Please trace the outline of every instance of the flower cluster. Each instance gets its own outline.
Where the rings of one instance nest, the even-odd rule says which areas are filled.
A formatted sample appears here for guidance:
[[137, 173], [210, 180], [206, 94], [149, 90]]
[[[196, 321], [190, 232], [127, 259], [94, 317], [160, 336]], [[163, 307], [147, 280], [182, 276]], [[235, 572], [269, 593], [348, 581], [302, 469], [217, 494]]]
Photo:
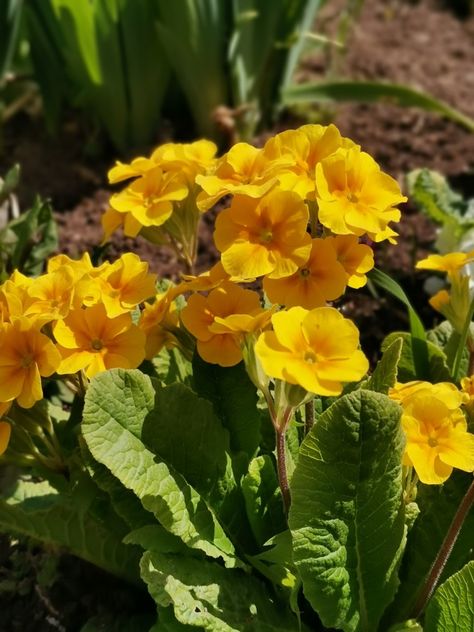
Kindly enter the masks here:
[[474, 435], [468, 432], [467, 422], [461, 405], [470, 399], [453, 384], [449, 383], [432, 384], [428, 382], [418, 381], [396, 385], [390, 392], [390, 397], [401, 404], [403, 411], [401, 420], [407, 443], [405, 452], [404, 463], [414, 468], [421, 482], [427, 484], [440, 484], [447, 480], [454, 467], [469, 472], [474, 471]]
[[16, 272], [0, 286], [0, 416], [5, 415], [13, 400], [22, 408], [30, 408], [43, 397], [42, 380], [55, 374], [73, 376], [78, 373], [89, 379], [99, 372], [114, 367], [135, 368], [147, 357], [153, 357], [163, 345], [173, 344], [172, 332], [177, 323], [174, 304], [171, 296], [156, 293], [156, 275], [149, 273], [148, 264], [129, 252], [113, 263], [106, 262], [98, 267], [93, 266], [87, 253], [77, 262], [62, 254], [49, 259], [46, 273], [36, 278], [28, 278]]

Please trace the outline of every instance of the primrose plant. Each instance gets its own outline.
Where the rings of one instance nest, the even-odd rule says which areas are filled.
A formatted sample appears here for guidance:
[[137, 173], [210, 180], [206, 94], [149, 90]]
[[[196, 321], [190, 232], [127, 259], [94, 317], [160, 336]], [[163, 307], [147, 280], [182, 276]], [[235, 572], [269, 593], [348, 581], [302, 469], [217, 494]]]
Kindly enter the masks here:
[[[472, 560], [474, 437], [468, 430], [474, 414], [474, 342], [470, 326], [474, 310], [466, 265], [473, 257], [460, 253], [428, 257], [417, 266], [447, 273], [449, 282], [433, 304], [448, 319], [427, 333], [399, 285], [375, 268], [372, 244], [397, 238], [398, 205], [406, 200], [396, 183], [372, 158], [333, 126], [308, 125], [272, 136], [261, 149], [239, 142], [219, 159], [212, 141], [161, 145], [149, 156], [114, 165], [109, 174], [111, 183], [119, 185], [102, 220], [106, 240], [116, 229], [174, 248], [187, 270], [177, 284], [159, 280], [133, 252], [113, 261], [94, 266], [86, 253], [77, 261], [60, 254], [49, 258], [45, 272], [33, 278], [15, 270], [0, 287], [0, 437], [4, 460], [17, 466], [18, 476], [0, 502], [0, 528], [61, 547], [149, 591], [157, 608], [130, 623], [137, 630], [293, 631], [338, 629], [347, 632], [473, 629], [474, 564]], [[359, 329], [337, 309], [346, 288], [363, 288], [368, 278], [407, 304], [412, 331], [391, 333], [383, 343], [381, 359], [373, 371], [359, 344]], [[222, 257], [209, 271], [194, 274], [200, 216], [225, 199], [215, 223], [214, 242]]]

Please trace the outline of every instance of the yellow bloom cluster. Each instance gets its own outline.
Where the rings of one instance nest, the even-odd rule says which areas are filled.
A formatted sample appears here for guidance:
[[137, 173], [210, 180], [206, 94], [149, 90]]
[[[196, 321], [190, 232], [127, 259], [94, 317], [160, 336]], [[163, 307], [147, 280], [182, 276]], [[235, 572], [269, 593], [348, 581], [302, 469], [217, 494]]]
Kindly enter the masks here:
[[[16, 272], [0, 286], [0, 417], [5, 414], [14, 400], [22, 407], [29, 408], [43, 397], [42, 379], [56, 374], [69, 375], [81, 372], [90, 379], [99, 372], [114, 367], [135, 368], [146, 358], [155, 355], [163, 345], [172, 343], [170, 333], [177, 322], [172, 298], [162, 294], [156, 295], [156, 275], [149, 273], [147, 264], [130, 252], [113, 263], [105, 263], [98, 267], [93, 266], [87, 253], [77, 262], [61, 254], [49, 260], [46, 273], [36, 278], [28, 278]], [[146, 303], [141, 312], [136, 308], [150, 298], [155, 302]]]
[[403, 411], [401, 420], [407, 440], [404, 459], [406, 465], [413, 466], [421, 482], [427, 484], [440, 484], [447, 480], [454, 467], [470, 473], [474, 470], [474, 435], [468, 432], [466, 419], [461, 409], [462, 404], [466, 402], [465, 394], [459, 391], [454, 384], [446, 383], [431, 384], [427, 382], [417, 381], [404, 384], [397, 384], [389, 393], [390, 397], [401, 404]]

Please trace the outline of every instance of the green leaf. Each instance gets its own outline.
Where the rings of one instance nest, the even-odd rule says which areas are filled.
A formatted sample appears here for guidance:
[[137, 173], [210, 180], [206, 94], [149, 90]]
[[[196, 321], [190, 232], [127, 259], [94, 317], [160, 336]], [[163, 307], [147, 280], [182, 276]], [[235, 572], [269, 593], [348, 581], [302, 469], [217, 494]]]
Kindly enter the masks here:
[[134, 544], [139, 546], [145, 551], [151, 551], [161, 553], [179, 553], [192, 556], [192, 552], [186, 546], [179, 538], [175, 536], [158, 524], [149, 524], [132, 531], [124, 537], [124, 543], [129, 544]]
[[425, 343], [428, 356], [428, 371], [420, 375], [417, 371], [415, 364], [414, 353], [414, 340], [412, 336], [405, 332], [393, 332], [386, 337], [383, 342], [381, 347], [384, 352], [392, 345], [395, 340], [401, 339], [403, 343], [400, 359], [398, 365], [398, 374], [397, 379], [401, 382], [406, 382], [414, 380], [422, 379], [433, 382], [448, 381], [452, 380], [445, 353], [437, 345], [427, 341]]
[[452, 190], [444, 176], [438, 172], [425, 169], [419, 169], [409, 173], [407, 177], [408, 192], [409, 196], [422, 211], [431, 219], [438, 224], [444, 225], [451, 222], [456, 224], [460, 223], [467, 206], [463, 198]]
[[402, 499], [402, 459], [404, 440], [400, 424], [400, 408], [385, 395], [364, 390], [357, 390], [341, 398], [323, 413], [302, 444], [300, 455], [291, 483], [292, 504], [290, 509], [289, 524], [293, 539], [293, 559], [302, 579], [305, 596], [319, 615], [324, 625], [350, 632], [375, 632], [385, 608], [393, 598], [398, 583], [397, 570], [405, 542], [404, 513]]
[[426, 345], [426, 335], [424, 327], [418, 315], [412, 306], [406, 294], [396, 281], [378, 269], [373, 269], [368, 274], [369, 279], [374, 283], [389, 293], [400, 301], [407, 307], [409, 316], [410, 326], [410, 330], [413, 342], [412, 346], [414, 366], [419, 379], [427, 379], [428, 371], [428, 351]]
[[243, 478], [241, 484], [248, 518], [254, 535], [258, 543], [262, 545], [275, 535], [285, 529], [285, 520], [283, 512], [283, 506], [273, 459], [268, 454], [253, 459], [250, 464], [248, 473]]
[[453, 575], [438, 588], [429, 603], [426, 613], [424, 627], [425, 632], [472, 632], [474, 628], [474, 561], [471, 561], [457, 573]]
[[183, 477], [146, 446], [142, 438], [143, 422], [154, 406], [155, 393], [150, 378], [137, 370], [114, 369], [100, 374], [92, 381], [86, 395], [82, 428], [85, 440], [94, 458], [107, 467], [124, 486], [134, 492], [146, 510], [152, 513], [166, 529], [183, 540], [189, 547], [201, 550], [211, 557], [221, 557], [229, 567], [237, 564], [232, 544], [223, 531], [215, 516], [201, 496], [185, 481]]
[[367, 389], [382, 393], [388, 394], [389, 389], [395, 385], [397, 378], [398, 364], [400, 360], [403, 346], [403, 339], [400, 337], [394, 340], [385, 350], [381, 359], [378, 363], [367, 383]]
[[123, 544], [121, 540], [124, 534], [118, 535], [115, 529], [110, 529], [107, 524], [99, 520], [89, 506], [82, 508], [78, 497], [59, 493], [46, 482], [36, 483], [26, 480], [20, 480], [12, 494], [0, 501], [0, 530], [5, 533], [11, 533], [32, 538], [46, 545], [66, 549], [73, 554], [115, 575], [134, 582], [138, 582], [138, 549]]
[[[400, 570], [400, 586], [394, 601], [387, 614], [387, 623], [393, 623], [410, 615], [418, 593], [421, 588], [447, 532], [456, 511], [472, 480], [470, 475], [455, 470], [444, 486], [419, 485], [417, 499], [420, 512], [409, 534], [407, 545]], [[470, 511], [467, 517], [452, 551], [440, 580], [445, 579], [462, 567], [472, 557], [472, 534], [474, 530], [474, 512]]]
[[325, 81], [314, 83], [306, 83], [290, 86], [283, 91], [283, 104], [290, 105], [297, 103], [326, 102], [361, 102], [365, 103], [384, 102], [406, 107], [418, 107], [424, 110], [437, 113], [460, 124], [470, 131], [474, 131], [474, 120], [443, 102], [427, 94], [404, 85], [373, 81]]
[[213, 562], [174, 555], [167, 555], [149, 552], [143, 555], [141, 563], [142, 577], [147, 584], [150, 593], [159, 606], [165, 608], [172, 605], [176, 619], [179, 623], [211, 632], [296, 632], [300, 630], [297, 619], [275, 596], [261, 581], [238, 569], [226, 569]]
[[212, 402], [216, 413], [230, 433], [230, 447], [233, 452], [237, 453], [241, 451], [246, 453], [249, 462], [256, 452], [260, 442], [260, 430], [261, 418], [257, 406], [258, 397], [256, 388], [250, 380], [242, 363], [234, 367], [226, 368], [204, 362], [196, 353], [193, 363], [195, 388], [198, 394]]

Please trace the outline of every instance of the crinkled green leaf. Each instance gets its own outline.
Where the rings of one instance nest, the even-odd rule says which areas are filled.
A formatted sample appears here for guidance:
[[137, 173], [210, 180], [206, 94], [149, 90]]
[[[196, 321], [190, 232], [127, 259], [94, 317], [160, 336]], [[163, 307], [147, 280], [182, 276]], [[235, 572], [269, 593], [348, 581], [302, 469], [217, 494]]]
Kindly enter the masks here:
[[[400, 571], [400, 585], [394, 601], [388, 612], [386, 622], [390, 624], [410, 616], [418, 593], [421, 588], [447, 532], [456, 511], [473, 478], [469, 475], [455, 470], [444, 486], [419, 485], [417, 499], [420, 512], [410, 531]], [[469, 560], [472, 554], [472, 534], [474, 530], [474, 512], [470, 511], [466, 519], [440, 579], [445, 579], [458, 570]]]
[[425, 632], [472, 632], [474, 628], [474, 561], [470, 561], [458, 572], [447, 579], [436, 591], [429, 603], [426, 612], [424, 627]]
[[402, 338], [397, 338], [386, 348], [381, 359], [378, 363], [367, 383], [366, 389], [387, 394], [390, 388], [394, 386], [397, 380], [398, 364], [401, 357], [403, 342]]
[[278, 601], [271, 589], [258, 579], [238, 569], [226, 569], [213, 562], [175, 555], [167, 555], [148, 552], [143, 555], [141, 563], [142, 577], [147, 584], [150, 593], [158, 605], [163, 608], [172, 606], [177, 622], [211, 632], [298, 632], [299, 628], [297, 619], [284, 604]]
[[238, 563], [234, 555], [234, 549], [207, 503], [183, 477], [146, 446], [142, 438], [143, 425], [145, 418], [154, 407], [155, 393], [150, 378], [137, 370], [114, 369], [100, 374], [92, 381], [86, 396], [82, 429], [88, 447], [95, 459], [110, 469], [112, 473], [128, 489], [132, 490], [141, 501], [145, 509], [153, 514], [166, 529], [183, 540], [189, 547], [199, 549], [212, 557], [221, 557], [227, 565], [233, 566]]
[[462, 221], [462, 216], [466, 209], [466, 203], [460, 195], [452, 190], [444, 176], [438, 172], [427, 169], [418, 169], [409, 173], [407, 177], [408, 193], [410, 197], [421, 210], [428, 215], [428, 217], [438, 224], [444, 225], [450, 222], [458, 223]]
[[243, 477], [241, 484], [248, 518], [254, 535], [258, 543], [262, 545], [273, 536], [286, 528], [282, 500], [273, 459], [268, 454], [254, 458], [251, 462], [248, 473]]
[[293, 539], [293, 559], [302, 579], [305, 596], [319, 615], [324, 625], [350, 632], [375, 632], [385, 608], [393, 598], [398, 583], [397, 568], [404, 547], [405, 533], [402, 497], [402, 459], [404, 440], [400, 424], [400, 408], [385, 395], [361, 389], [344, 396], [323, 413], [302, 444], [299, 460], [291, 482], [292, 501], [289, 518], [289, 524]]
[[138, 549], [123, 544], [121, 540], [124, 534], [118, 535], [115, 526], [111, 529], [108, 524], [97, 519], [97, 513], [90, 510], [90, 506], [82, 507], [77, 496], [73, 497], [59, 493], [46, 482], [37, 483], [19, 480], [12, 494], [0, 501], [0, 531], [30, 537], [46, 545], [61, 548], [116, 575], [135, 582], [138, 580]]
[[256, 389], [250, 380], [242, 363], [234, 367], [226, 368], [203, 362], [196, 353], [193, 361], [194, 377], [195, 386], [198, 394], [212, 402], [216, 413], [230, 433], [230, 446], [232, 451], [236, 452], [245, 451], [249, 461], [254, 456], [260, 441], [260, 428], [261, 420], [257, 405], [258, 398]]
[[413, 339], [411, 335], [405, 332], [393, 332], [386, 337], [382, 344], [382, 351], [385, 351], [396, 339], [401, 338], [403, 343], [400, 359], [398, 365], [398, 374], [397, 379], [401, 382], [406, 382], [420, 379], [429, 380], [434, 382], [447, 381], [451, 381], [451, 374], [447, 362], [446, 354], [435, 344], [427, 340], [425, 343], [427, 348], [428, 358], [428, 373], [424, 375], [419, 375], [416, 370], [413, 353]]

